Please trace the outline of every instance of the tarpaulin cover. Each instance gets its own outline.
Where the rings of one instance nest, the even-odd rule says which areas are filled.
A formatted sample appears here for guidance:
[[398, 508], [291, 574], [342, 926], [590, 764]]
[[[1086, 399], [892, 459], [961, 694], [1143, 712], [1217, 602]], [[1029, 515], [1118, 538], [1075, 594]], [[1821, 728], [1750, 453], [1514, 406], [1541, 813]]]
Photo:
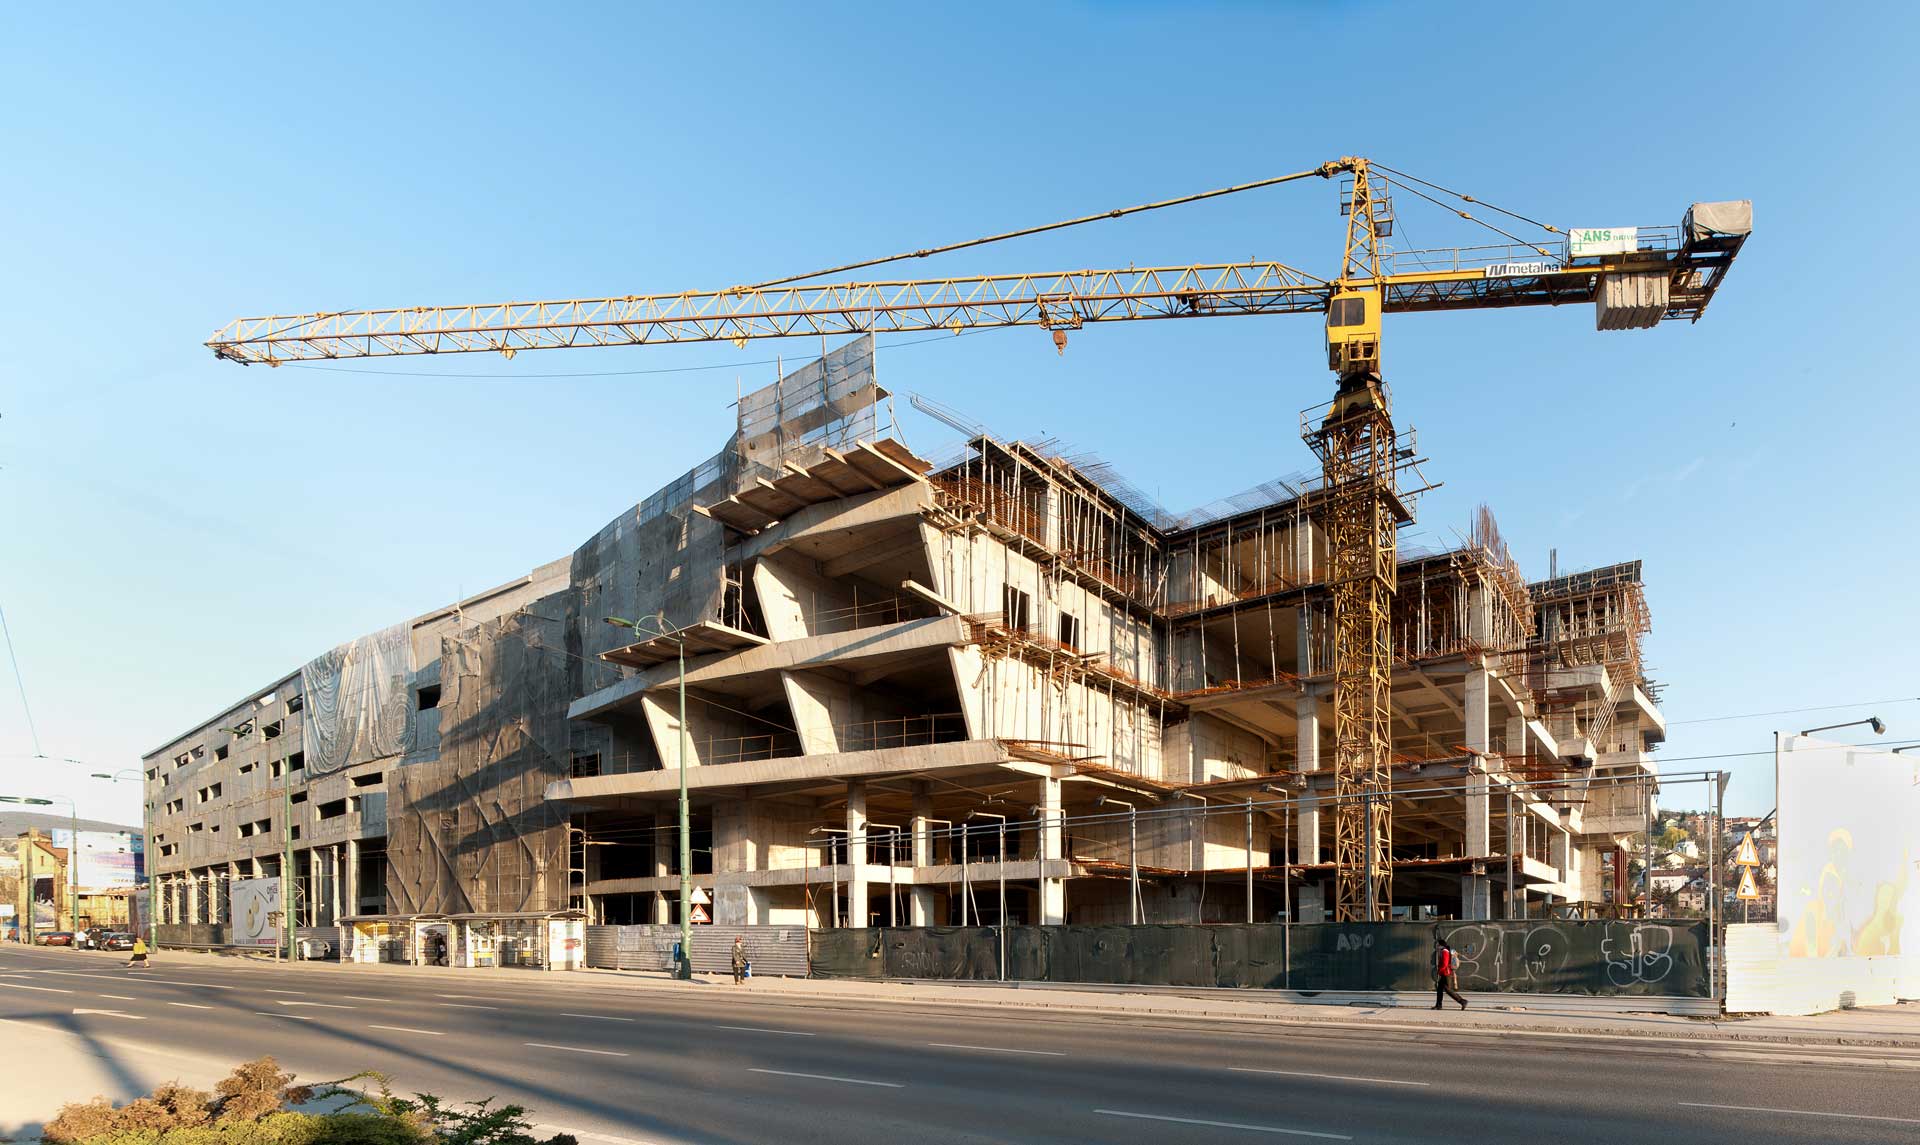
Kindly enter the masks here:
[[[1447, 936], [1460, 958], [1460, 983], [1464, 990], [1589, 995], [1707, 996], [1705, 922], [1604, 922], [1542, 920], [1475, 923], [1372, 923], [1277, 925], [1014, 926], [1006, 931], [1007, 980], [1205, 987], [1288, 988], [1302, 992], [1417, 991], [1432, 989], [1436, 933]], [[886, 928], [815, 931], [810, 972], [816, 977], [836, 977], [998, 980], [1000, 937], [992, 926], [968, 928]]]
[[1707, 238], [1716, 235], [1746, 236], [1752, 232], [1752, 200], [1736, 200], [1693, 204], [1687, 212], [1685, 223], [1687, 237], [1691, 239]]
[[301, 669], [301, 689], [305, 703], [304, 750], [309, 777], [318, 777], [350, 765], [401, 754], [408, 744], [409, 678], [413, 670], [409, 624], [401, 623], [343, 644], [309, 662]]

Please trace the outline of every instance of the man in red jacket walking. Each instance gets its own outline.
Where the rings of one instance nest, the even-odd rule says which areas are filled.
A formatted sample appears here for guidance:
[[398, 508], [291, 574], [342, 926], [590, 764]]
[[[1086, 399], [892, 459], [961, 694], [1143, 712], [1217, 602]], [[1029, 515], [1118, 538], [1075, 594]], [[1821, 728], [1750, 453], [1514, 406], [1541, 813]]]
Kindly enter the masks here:
[[1459, 1003], [1461, 1010], [1467, 1009], [1468, 1001], [1457, 990], [1458, 958], [1446, 939], [1436, 935], [1436, 947], [1434, 968], [1436, 987], [1436, 999], [1433, 1009], [1438, 1010], [1442, 1008], [1443, 998], [1449, 996]]

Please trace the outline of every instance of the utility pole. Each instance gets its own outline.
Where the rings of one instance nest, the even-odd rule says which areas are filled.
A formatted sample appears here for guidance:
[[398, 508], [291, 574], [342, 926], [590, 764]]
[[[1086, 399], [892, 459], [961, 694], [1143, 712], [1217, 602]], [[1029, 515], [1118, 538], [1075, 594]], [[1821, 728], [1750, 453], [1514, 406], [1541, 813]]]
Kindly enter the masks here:
[[680, 889], [680, 961], [676, 969], [676, 978], [691, 979], [691, 879], [690, 812], [687, 769], [689, 733], [687, 725], [686, 694], [686, 662], [684, 628], [667, 628], [663, 613], [655, 613], [651, 628], [635, 621], [614, 617], [603, 618], [606, 623], [631, 630], [638, 636], [648, 634], [671, 641], [676, 645], [678, 661], [678, 741], [677, 745], [679, 782], [678, 804]]

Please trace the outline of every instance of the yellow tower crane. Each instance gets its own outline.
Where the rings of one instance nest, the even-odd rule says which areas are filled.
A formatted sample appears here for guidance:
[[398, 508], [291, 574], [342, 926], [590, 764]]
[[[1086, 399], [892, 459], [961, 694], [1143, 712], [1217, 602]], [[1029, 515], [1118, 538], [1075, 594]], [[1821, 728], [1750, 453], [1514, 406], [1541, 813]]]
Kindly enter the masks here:
[[[1323, 463], [1324, 488], [1318, 514], [1328, 545], [1333, 612], [1336, 919], [1383, 919], [1391, 909], [1391, 606], [1396, 585], [1396, 528], [1411, 519], [1395, 486], [1403, 462], [1380, 372], [1382, 316], [1393, 313], [1592, 303], [1599, 329], [1634, 329], [1701, 317], [1752, 228], [1747, 202], [1694, 203], [1678, 226], [1570, 229], [1545, 224], [1363, 158], [1347, 157], [1287, 175], [740, 287], [623, 297], [344, 311], [236, 319], [206, 342], [220, 359], [249, 364], [482, 352], [512, 356], [523, 350], [828, 335], [1037, 326], [1052, 332], [1055, 346], [1064, 350], [1068, 332], [1098, 322], [1294, 313], [1325, 315], [1328, 362], [1339, 384], [1323, 418], [1302, 433]], [[829, 276], [1311, 178], [1341, 178], [1346, 231], [1340, 273], [1326, 280], [1277, 261], [860, 282], [817, 282]], [[1502, 244], [1395, 252], [1382, 241], [1393, 234], [1395, 187], [1498, 233]], [[1544, 234], [1529, 241], [1466, 209], [1470, 205]]]

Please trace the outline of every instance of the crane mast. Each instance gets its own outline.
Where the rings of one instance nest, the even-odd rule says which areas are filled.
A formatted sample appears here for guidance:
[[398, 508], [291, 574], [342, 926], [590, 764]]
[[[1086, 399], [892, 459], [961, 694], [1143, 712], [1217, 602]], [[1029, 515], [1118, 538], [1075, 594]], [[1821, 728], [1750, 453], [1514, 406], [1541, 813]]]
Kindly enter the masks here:
[[[1411, 520], [1395, 485], [1406, 452], [1398, 444], [1379, 358], [1383, 314], [1594, 302], [1600, 329], [1646, 328], [1665, 320], [1698, 321], [1751, 231], [1751, 206], [1745, 201], [1693, 205], [1680, 227], [1624, 228], [1597, 242], [1491, 207], [1567, 240], [1526, 241], [1419, 188], [1475, 205], [1483, 202], [1362, 158], [1345, 157], [1306, 171], [750, 286], [622, 297], [340, 311], [235, 319], [206, 342], [218, 358], [243, 365], [492, 351], [510, 358], [521, 350], [826, 335], [1034, 326], [1049, 330], [1062, 350], [1069, 332], [1096, 322], [1290, 313], [1325, 314], [1328, 363], [1339, 383], [1322, 419], [1303, 424], [1303, 437], [1322, 462], [1324, 487], [1317, 515], [1327, 540], [1332, 613], [1336, 920], [1390, 918], [1392, 888], [1391, 719], [1392, 607], [1396, 584], [1398, 526]], [[936, 254], [1297, 180], [1344, 176], [1345, 240], [1339, 274], [1331, 280], [1273, 261], [842, 283], [808, 281], [832, 273]], [[1395, 226], [1390, 182], [1512, 240], [1506, 245], [1391, 252], [1383, 243]]]
[[1380, 240], [1391, 227], [1391, 202], [1364, 160], [1345, 160], [1352, 173], [1345, 201], [1347, 231], [1341, 278], [1335, 282], [1328, 314], [1329, 363], [1338, 375], [1338, 390], [1324, 421], [1303, 436], [1322, 461], [1326, 497], [1319, 519], [1327, 541], [1332, 602], [1335, 882], [1335, 921], [1374, 920], [1391, 916], [1391, 609], [1396, 586], [1397, 554], [1396, 437], [1379, 369]]

